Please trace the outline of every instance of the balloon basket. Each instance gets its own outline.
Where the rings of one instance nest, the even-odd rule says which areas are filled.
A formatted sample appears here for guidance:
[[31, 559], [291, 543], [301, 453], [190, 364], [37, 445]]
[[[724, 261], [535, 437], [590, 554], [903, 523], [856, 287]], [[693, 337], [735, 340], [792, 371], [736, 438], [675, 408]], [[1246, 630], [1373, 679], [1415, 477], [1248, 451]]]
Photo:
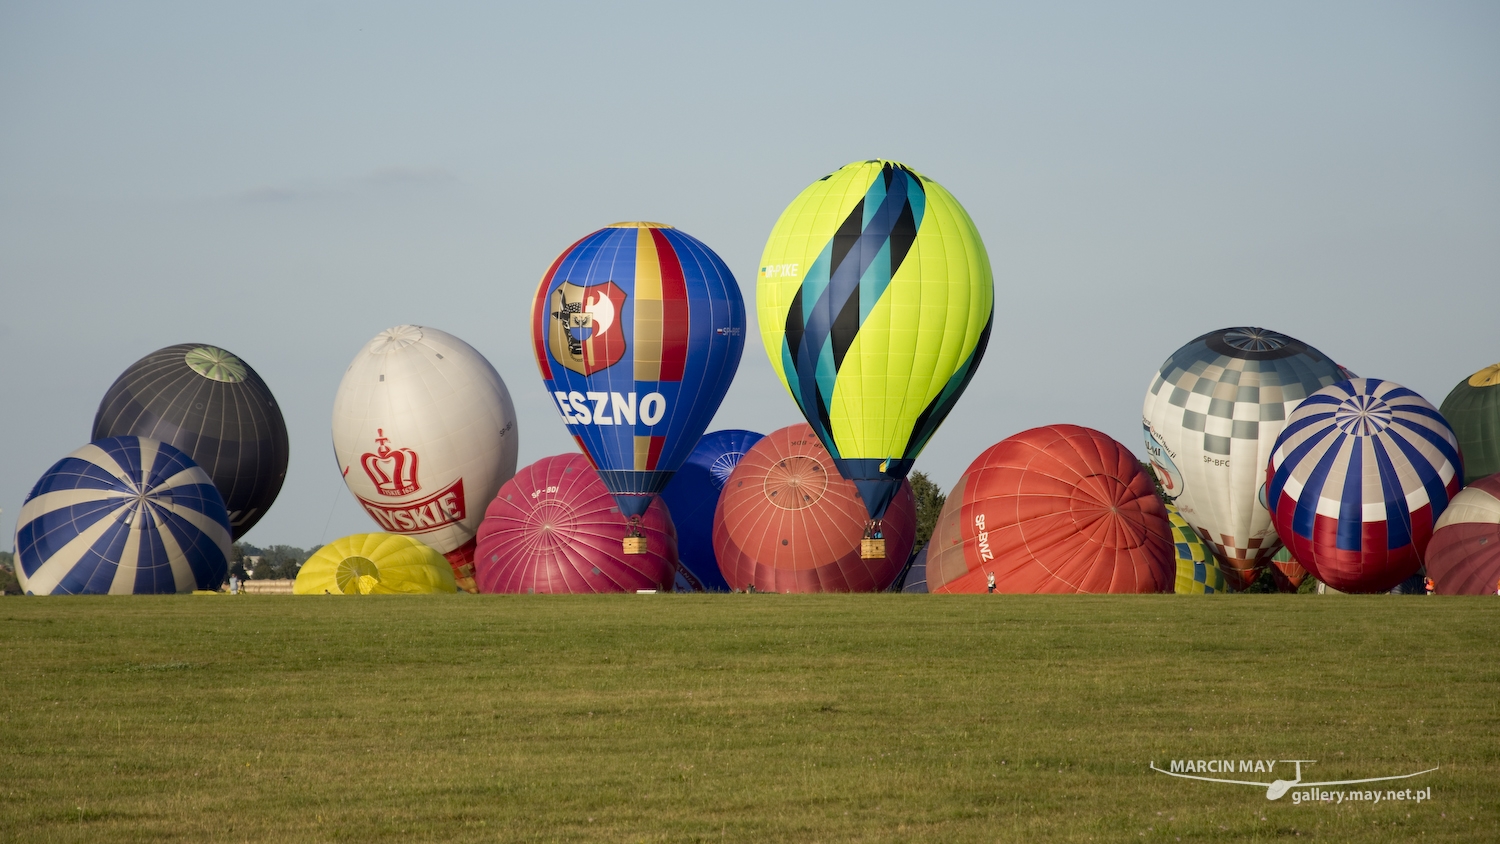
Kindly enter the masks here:
[[873, 539], [869, 538], [861, 539], [861, 558], [869, 560], [882, 559], [886, 559], [886, 540], [882, 538]]
[[647, 540], [645, 536], [628, 536], [623, 539], [623, 550], [626, 555], [643, 555], [648, 553]]

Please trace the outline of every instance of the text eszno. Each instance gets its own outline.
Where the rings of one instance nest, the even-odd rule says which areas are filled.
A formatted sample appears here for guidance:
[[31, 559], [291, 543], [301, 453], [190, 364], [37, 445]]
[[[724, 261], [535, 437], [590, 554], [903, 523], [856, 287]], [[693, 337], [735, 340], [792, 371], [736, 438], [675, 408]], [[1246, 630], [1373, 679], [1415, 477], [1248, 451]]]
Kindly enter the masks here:
[[563, 418], [568, 424], [589, 425], [635, 425], [638, 417], [641, 424], [654, 427], [665, 416], [667, 402], [664, 396], [657, 392], [648, 393], [637, 402], [637, 393], [573, 392], [555, 391], [553, 394]]

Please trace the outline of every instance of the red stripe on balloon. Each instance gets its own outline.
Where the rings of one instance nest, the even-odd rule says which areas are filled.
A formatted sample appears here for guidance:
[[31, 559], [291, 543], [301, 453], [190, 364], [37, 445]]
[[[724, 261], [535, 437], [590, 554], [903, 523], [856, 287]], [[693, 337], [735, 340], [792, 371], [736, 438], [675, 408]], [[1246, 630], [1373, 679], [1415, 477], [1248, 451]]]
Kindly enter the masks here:
[[550, 315], [547, 310], [548, 294], [558, 267], [585, 238], [581, 238], [556, 258], [545, 274], [534, 297], [532, 335], [535, 356], [543, 379], [549, 381], [553, 379], [546, 343], [547, 321]]
[[646, 471], [655, 471], [664, 445], [665, 436], [651, 436], [648, 449]]
[[651, 229], [651, 234], [656, 246], [661, 275], [662, 301], [662, 339], [660, 381], [682, 381], [689, 344], [690, 312], [682, 266], [673, 245], [661, 230]]
[[589, 462], [590, 466], [597, 471], [598, 467], [583, 440], [577, 435], [573, 435], [573, 437], [583, 455]]

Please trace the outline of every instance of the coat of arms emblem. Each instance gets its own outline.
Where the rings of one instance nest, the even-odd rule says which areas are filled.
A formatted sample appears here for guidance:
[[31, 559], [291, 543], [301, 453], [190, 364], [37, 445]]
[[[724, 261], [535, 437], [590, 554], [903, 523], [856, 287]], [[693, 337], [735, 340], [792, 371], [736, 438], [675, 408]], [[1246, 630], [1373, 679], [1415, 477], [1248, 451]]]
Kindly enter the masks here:
[[620, 361], [626, 350], [625, 337], [619, 321], [627, 294], [612, 282], [596, 285], [582, 286], [563, 281], [551, 295], [548, 325], [548, 344], [552, 357], [565, 368], [586, 376], [606, 368]]

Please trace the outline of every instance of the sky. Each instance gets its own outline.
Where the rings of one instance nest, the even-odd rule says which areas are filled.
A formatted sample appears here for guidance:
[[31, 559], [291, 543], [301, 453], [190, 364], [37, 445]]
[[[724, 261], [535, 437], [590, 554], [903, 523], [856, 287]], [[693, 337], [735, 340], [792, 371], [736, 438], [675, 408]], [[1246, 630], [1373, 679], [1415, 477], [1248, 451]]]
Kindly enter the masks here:
[[[759, 254], [780, 211], [808, 184], [852, 160], [900, 159], [949, 188], [974, 218], [994, 267], [996, 310], [991, 344], [972, 385], [916, 464], [946, 489], [982, 449], [1027, 427], [1064, 422], [1099, 428], [1139, 453], [1141, 404], [1152, 374], [1177, 347], [1214, 328], [1259, 324], [1306, 341], [1359, 374], [1397, 380], [1438, 404], [1453, 386], [1500, 355], [1500, 3], [782, 3], [732, 4], [5, 3], [0, 7], [0, 547], [8, 548], [25, 494], [51, 464], [87, 441], [99, 399], [129, 364], [163, 345], [205, 341], [234, 351], [266, 379], [286, 415], [293, 455], [282, 494], [246, 541], [306, 547], [373, 527], [340, 480], [331, 447], [330, 408], [344, 368], [375, 333], [402, 322], [437, 327], [469, 341], [501, 372], [518, 408], [521, 464], [576, 448], [546, 396], [529, 349], [525, 309], [551, 259], [582, 235], [619, 219], [665, 221], [705, 241], [727, 261], [752, 306]], [[801, 420], [751, 327], [739, 373], [712, 426], [769, 431]]]

